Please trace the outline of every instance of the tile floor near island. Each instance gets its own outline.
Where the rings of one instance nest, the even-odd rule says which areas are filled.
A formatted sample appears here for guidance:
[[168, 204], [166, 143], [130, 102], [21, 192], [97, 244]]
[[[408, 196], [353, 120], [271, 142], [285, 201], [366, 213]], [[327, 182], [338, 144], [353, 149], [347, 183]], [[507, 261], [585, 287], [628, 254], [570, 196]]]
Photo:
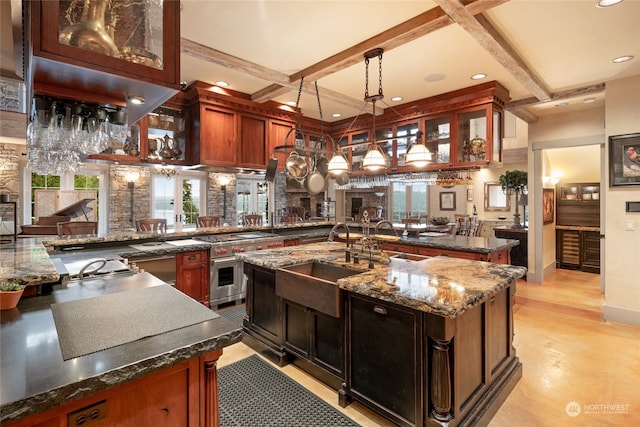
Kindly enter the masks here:
[[[490, 426], [502, 427], [575, 426], [640, 426], [640, 328], [602, 321], [603, 296], [600, 290], [600, 275], [567, 270], [555, 270], [541, 285], [518, 281], [514, 311], [514, 345], [523, 367], [523, 376], [492, 420]], [[337, 403], [337, 393], [292, 365], [281, 368], [284, 373], [364, 427], [389, 426], [394, 425], [356, 402], [343, 409]], [[225, 349], [219, 363], [220, 367], [256, 353], [244, 344], [239, 343]]]

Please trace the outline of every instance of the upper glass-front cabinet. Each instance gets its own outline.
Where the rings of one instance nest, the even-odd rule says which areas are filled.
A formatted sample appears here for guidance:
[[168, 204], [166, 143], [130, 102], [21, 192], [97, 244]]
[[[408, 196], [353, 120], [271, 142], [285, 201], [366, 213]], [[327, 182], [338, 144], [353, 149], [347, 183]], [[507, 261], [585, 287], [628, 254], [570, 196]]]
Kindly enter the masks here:
[[434, 165], [435, 164], [449, 164], [451, 161], [451, 122], [450, 115], [429, 119], [425, 120], [425, 145], [432, 155]]
[[122, 59], [126, 61], [159, 69], [163, 69], [163, 1], [159, 0], [136, 1], [126, 0], [73, 0], [71, 1], [60, 1], [58, 39], [60, 43], [100, 54]]
[[[28, 77], [33, 83], [34, 93], [74, 100], [127, 107], [130, 124], [135, 122], [177, 93], [180, 87], [179, 39], [180, 35], [179, 0], [49, 0], [23, 2], [24, 15], [30, 19], [32, 50], [28, 59], [31, 73]], [[129, 101], [136, 97], [145, 99], [143, 104], [134, 104]]]

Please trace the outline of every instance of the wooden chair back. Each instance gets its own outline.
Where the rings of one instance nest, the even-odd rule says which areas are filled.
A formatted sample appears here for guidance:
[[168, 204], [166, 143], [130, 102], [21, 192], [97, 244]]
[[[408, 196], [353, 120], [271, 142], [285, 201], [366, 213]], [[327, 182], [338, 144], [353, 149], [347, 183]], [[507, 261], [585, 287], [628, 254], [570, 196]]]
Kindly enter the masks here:
[[218, 216], [200, 216], [196, 218], [196, 228], [211, 227], [219, 227], [220, 225], [220, 217]]
[[136, 227], [137, 231], [148, 232], [166, 233], [167, 221], [166, 219], [154, 218], [146, 218], [142, 219], [136, 220]]
[[261, 226], [263, 223], [263, 219], [262, 215], [258, 214], [246, 214], [244, 217], [244, 221], [243, 221], [245, 226]]
[[59, 236], [81, 236], [79, 235], [93, 236], [97, 235], [98, 223], [94, 221], [68, 221], [64, 222], [57, 222], [57, 231]]
[[476, 221], [475, 228], [472, 235], [475, 237], [480, 237], [482, 229], [483, 223], [485, 221], [481, 220], [477, 220], [479, 221]]

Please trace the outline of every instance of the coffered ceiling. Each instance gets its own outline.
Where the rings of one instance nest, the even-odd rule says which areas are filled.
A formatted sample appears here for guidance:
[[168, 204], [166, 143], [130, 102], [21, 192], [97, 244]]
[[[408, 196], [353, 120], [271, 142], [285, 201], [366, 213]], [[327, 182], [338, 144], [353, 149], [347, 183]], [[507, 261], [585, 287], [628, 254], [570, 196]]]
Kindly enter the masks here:
[[[211, 1], [183, 0], [181, 23], [182, 45], [182, 79], [189, 83], [194, 80], [229, 82], [231, 88], [251, 94], [255, 100], [296, 101], [300, 76], [305, 75], [305, 89], [299, 104], [305, 116], [319, 117], [313, 81], [318, 81], [323, 119], [330, 121], [352, 117], [371, 107], [364, 104], [365, 78], [364, 51], [381, 46], [385, 50], [382, 62], [384, 100], [376, 107], [388, 108], [398, 104], [390, 99], [400, 95], [403, 103], [478, 84], [469, 78], [476, 73], [487, 74], [485, 81], [496, 80], [509, 89], [515, 113], [532, 123], [540, 116], [603, 105], [606, 81], [640, 74], [640, 0], [628, 0], [607, 8], [596, 7], [596, 0], [523, 0], [345, 1], [316, 0], [300, 1]], [[377, 58], [369, 64], [369, 91], [377, 92]], [[631, 62], [613, 64], [612, 59], [624, 55], [635, 55]], [[586, 98], [595, 98], [594, 103], [584, 104]], [[566, 107], [556, 107], [561, 102], [569, 103]], [[341, 113], [341, 118], [333, 118], [332, 113]]]
[[[383, 101], [377, 103], [377, 110], [489, 81], [496, 80], [509, 89], [512, 100], [509, 106], [516, 115], [532, 123], [544, 115], [603, 106], [606, 81], [640, 75], [640, 0], [630, 0], [605, 8], [596, 7], [596, 0], [346, 0], [232, 0], [228, 1], [182, 0], [181, 23], [181, 79], [189, 83], [195, 80], [207, 82], [227, 81], [231, 89], [250, 94], [258, 103], [271, 99], [279, 102], [296, 101], [300, 78], [304, 75], [304, 89], [299, 103], [303, 116], [320, 117], [314, 86], [317, 80], [324, 121], [333, 121], [353, 117], [372, 108], [364, 102], [365, 78], [364, 53], [373, 48], [383, 47], [382, 74]], [[10, 22], [8, 0], [2, 0], [2, 67], [4, 76], [13, 71], [11, 34], [4, 22]], [[369, 92], [378, 91], [378, 60], [374, 57], [369, 66]], [[615, 65], [612, 59], [624, 55], [636, 56], [631, 61]], [[482, 72], [488, 77], [476, 82], [469, 77]], [[402, 101], [392, 102], [394, 95], [403, 97]], [[583, 103], [586, 98], [595, 98], [592, 103]], [[566, 107], [556, 107], [561, 102], [568, 103]]]

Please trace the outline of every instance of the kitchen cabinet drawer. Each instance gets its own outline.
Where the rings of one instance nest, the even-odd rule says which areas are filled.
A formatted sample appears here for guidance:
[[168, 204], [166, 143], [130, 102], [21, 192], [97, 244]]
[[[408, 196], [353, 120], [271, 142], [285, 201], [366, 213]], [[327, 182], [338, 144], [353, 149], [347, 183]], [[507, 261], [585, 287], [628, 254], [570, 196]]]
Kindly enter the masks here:
[[181, 253], [176, 254], [176, 258], [178, 265], [196, 265], [205, 262], [209, 263], [209, 251], [205, 250], [197, 251]]

